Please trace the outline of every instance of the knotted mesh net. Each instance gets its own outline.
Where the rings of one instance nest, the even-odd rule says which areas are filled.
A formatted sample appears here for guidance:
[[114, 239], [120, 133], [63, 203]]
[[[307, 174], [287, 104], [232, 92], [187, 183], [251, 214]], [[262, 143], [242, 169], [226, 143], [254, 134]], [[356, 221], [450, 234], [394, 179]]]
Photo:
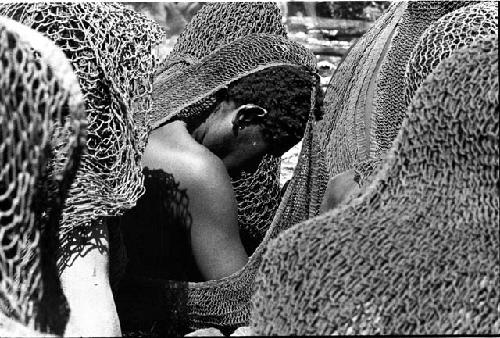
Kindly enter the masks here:
[[138, 197], [143, 193], [143, 177], [140, 162], [150, 128], [149, 111], [155, 60], [153, 49], [161, 40], [163, 33], [156, 24], [134, 11], [112, 3], [13, 3], [0, 5], [0, 14], [8, 16], [42, 33], [62, 49], [72, 65], [84, 94], [88, 123], [87, 153], [83, 156], [81, 165], [66, 201], [61, 226], [63, 232], [76, 226], [89, 225], [99, 217], [119, 214], [124, 210], [134, 206]]
[[[407, 10], [407, 3], [401, 2], [392, 5], [382, 17], [376, 21], [373, 27], [357, 41], [336, 70], [325, 94], [324, 105], [324, 118], [316, 133], [322, 149], [328, 149], [324, 154], [325, 165], [328, 169], [327, 176], [333, 177], [342, 172], [353, 168], [360, 162], [371, 160], [370, 153], [371, 134], [370, 130], [372, 115], [377, 113], [375, 102], [378, 75], [381, 67], [391, 48], [391, 42], [397, 31], [398, 24]], [[360, 176], [366, 176], [369, 174], [360, 172]]]
[[406, 66], [405, 81], [405, 99], [404, 106], [406, 107], [410, 102], [415, 92], [422, 82], [442, 60], [448, 57], [453, 50], [469, 45], [481, 37], [497, 34], [498, 30], [498, 3], [485, 2], [483, 3], [477, 3], [461, 8], [443, 16], [427, 28], [420, 38], [417, 45], [413, 50], [410, 60]]
[[[82, 96], [76, 77], [64, 55], [52, 42], [33, 30], [4, 17], [0, 17], [0, 169], [0, 312], [4, 317], [0, 323], [0, 331], [7, 335], [34, 334], [28, 329], [44, 329], [51, 324], [47, 316], [48, 306], [55, 304], [46, 299], [56, 291], [51, 282], [54, 277], [55, 264], [53, 247], [47, 234], [57, 222], [61, 214], [62, 204], [79, 162], [85, 138], [86, 124]], [[13, 327], [25, 328], [26, 333], [16, 330], [12, 331]], [[52, 313], [58, 313], [58, 308], [51, 307]]]
[[373, 157], [381, 157], [390, 147], [398, 132], [408, 104], [405, 100], [405, 96], [400, 94], [405, 92], [405, 71], [412, 52], [426, 29], [445, 15], [463, 7], [478, 3], [473, 1], [430, 1], [428, 2], [408, 2], [408, 9], [402, 17], [396, 32], [391, 42], [391, 46], [386, 59], [382, 65], [377, 83], [377, 94], [375, 101], [377, 112], [370, 117], [372, 125], [370, 151]]
[[[477, 2], [444, 2], [404, 2], [394, 4], [354, 46], [336, 71], [325, 96], [325, 122], [320, 127], [320, 135], [322, 147], [328, 148], [325, 159], [328, 165], [330, 178], [349, 169], [356, 169], [361, 177], [369, 177], [378, 165], [363, 165], [367, 162], [377, 163], [390, 147], [400, 127], [408, 103], [405, 98], [406, 82], [405, 72], [412, 52], [426, 29], [445, 15], [463, 7], [469, 8]], [[474, 14], [469, 22], [475, 22], [475, 27], [484, 32], [491, 23], [488, 15], [482, 14], [478, 16]], [[483, 19], [488, 19], [486, 23], [479, 23]], [[485, 3], [478, 6], [490, 6]]]
[[[382, 168], [365, 194], [345, 206], [297, 225], [279, 235], [268, 247], [257, 280], [257, 290], [253, 300], [252, 325], [257, 334], [361, 334], [500, 333], [498, 282], [499, 276], [498, 186], [499, 182], [498, 122], [498, 36], [481, 34], [462, 49], [457, 41], [440, 48], [451, 50], [448, 59], [439, 52], [429, 55], [425, 63], [433, 66], [429, 76], [419, 85], [397, 138], [387, 157], [382, 160]], [[485, 6], [473, 22], [478, 25], [491, 25], [489, 10]], [[394, 6], [367, 35], [389, 26]], [[448, 26], [447, 33], [465, 22], [454, 20], [448, 21], [446, 16], [442, 19]], [[331, 85], [345, 78], [338, 73], [332, 79]], [[479, 13], [472, 5], [470, 15]], [[468, 21], [467, 28], [478, 29]], [[466, 8], [456, 11], [457, 18]], [[419, 55], [420, 48], [412, 54]]]

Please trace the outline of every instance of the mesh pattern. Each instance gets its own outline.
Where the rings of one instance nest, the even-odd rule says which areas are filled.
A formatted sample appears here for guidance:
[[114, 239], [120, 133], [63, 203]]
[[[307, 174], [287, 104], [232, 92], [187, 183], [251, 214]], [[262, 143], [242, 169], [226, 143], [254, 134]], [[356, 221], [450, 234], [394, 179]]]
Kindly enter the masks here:
[[98, 217], [119, 214], [122, 210], [132, 207], [143, 192], [143, 179], [140, 161], [150, 127], [148, 116], [155, 64], [152, 49], [160, 40], [162, 33], [157, 25], [139, 14], [115, 4], [81, 3], [52, 3], [20, 4], [2, 4], [0, 14], [10, 16], [40, 32], [55, 42], [64, 52], [74, 68], [85, 98], [88, 121], [88, 153], [83, 156], [81, 165], [68, 196], [61, 226], [64, 231], [78, 225], [87, 225]]
[[415, 92], [421, 83], [443, 59], [447, 58], [453, 50], [469, 45], [479, 38], [498, 33], [498, 3], [485, 2], [465, 7], [452, 12], [444, 16], [429, 27], [420, 38], [418, 45], [414, 48], [406, 69], [405, 80], [405, 108], [409, 104]]
[[218, 49], [216, 53], [212, 53], [195, 64], [185, 69], [181, 72], [174, 73], [161, 79], [161, 83], [156, 80], [154, 92], [155, 98], [153, 105], [153, 113], [152, 118], [155, 122], [154, 127], [159, 126], [181, 110], [225, 87], [230, 83], [250, 74], [271, 66], [289, 65], [294, 66], [304, 66], [313, 72], [316, 62], [314, 56], [303, 47], [283, 37], [267, 34], [256, 34], [242, 37], [225, 46]]
[[324, 160], [329, 170], [330, 177], [353, 168], [356, 163], [370, 159], [370, 144], [374, 142], [371, 136], [371, 115], [377, 112], [374, 101], [379, 71], [389, 52], [391, 44], [399, 23], [406, 12], [407, 3], [401, 2], [392, 5], [367, 33], [363, 35], [351, 49], [333, 75], [325, 95], [324, 104], [324, 117], [318, 128], [317, 132], [322, 148], [327, 149]]
[[[321, 152], [318, 141], [312, 137], [312, 132], [315, 122], [310, 120], [306, 129], [299, 162], [291, 182], [269, 228], [267, 230], [263, 239], [249, 259], [245, 267], [233, 274], [222, 279], [198, 283], [169, 281], [162, 283], [162, 294], [169, 307], [162, 308], [164, 318], [179, 318], [172, 324], [182, 326], [174, 331], [177, 335], [187, 326], [191, 329], [207, 327], [216, 327], [228, 329], [239, 327], [248, 323], [250, 312], [250, 299], [254, 291], [254, 285], [255, 275], [261, 262], [267, 243], [288, 227], [313, 215], [312, 210], [317, 210], [321, 201], [321, 197], [308, 181], [303, 179], [305, 173], [312, 173], [323, 181], [325, 168], [321, 167], [312, 167], [311, 164], [319, 162], [316, 158]], [[313, 92], [311, 106], [315, 105]], [[312, 208], [305, 202], [311, 201]], [[292, 208], [294, 204], [301, 208]], [[181, 320], [185, 322], [180, 325]]]
[[500, 280], [499, 262], [499, 161], [498, 38], [496, 34], [471, 47], [458, 50], [440, 64], [418, 89], [408, 111], [408, 116], [381, 170], [366, 193], [346, 206], [295, 226], [282, 234], [269, 245], [257, 279], [257, 291], [253, 300], [252, 325], [257, 335], [268, 334], [430, 334], [500, 333], [498, 284]]
[[84, 141], [85, 120], [83, 110], [83, 97], [69, 63], [53, 43], [36, 32], [13, 21], [0, 17], [0, 164], [0, 311], [12, 320], [33, 328], [39, 328], [42, 297], [47, 290], [45, 275], [48, 251], [44, 244], [43, 230], [58, 219], [66, 192], [77, 168]]
[[[430, 26], [437, 25], [442, 29], [451, 18], [446, 19], [442, 24], [436, 24], [442, 17], [455, 11], [462, 13], [470, 13], [471, 17], [466, 21], [475, 27], [468, 32], [467, 39], [490, 30], [497, 26], [496, 21], [491, 20], [493, 14], [484, 14], [485, 9], [494, 6], [490, 3], [464, 2], [446, 2], [423, 2], [395, 3], [352, 48], [333, 76], [325, 96], [325, 118], [319, 129], [322, 146], [328, 149], [325, 158], [330, 177], [353, 168], [366, 170], [360, 176], [369, 177], [378, 167], [374, 165], [366, 166], [362, 163], [377, 163], [390, 147], [400, 127], [408, 102], [406, 89], [412, 81], [414, 86], [423, 78], [418, 69], [412, 69], [410, 75], [421, 79], [411, 78], [407, 69], [409, 63], [413, 56], [412, 52]], [[427, 62], [428, 72], [439, 63], [439, 58], [431, 52], [421, 52], [421, 57], [428, 60], [415, 60], [418, 65], [422, 61]], [[443, 44], [439, 44], [440, 35], [433, 35], [435, 48], [448, 48], [448, 53], [459, 45], [447, 40], [442, 40]], [[456, 32], [447, 35], [450, 39], [460, 33]], [[472, 6], [479, 8], [474, 10], [467, 10]], [[453, 18], [455, 27], [458, 18]]]
[[227, 4], [222, 6], [217, 4], [207, 4], [200, 10], [200, 14], [194, 17], [190, 23], [188, 28], [183, 31], [172, 51], [171, 57], [189, 56], [196, 59], [200, 59], [222, 46], [231, 43], [237, 38], [252, 34], [271, 34], [286, 37], [286, 30], [281, 21], [281, 14], [278, 7], [271, 3], [263, 3], [255, 4], [243, 3], [241, 4]]
[[[260, 164], [255, 173], [242, 172], [239, 179], [234, 179], [232, 182], [238, 206], [238, 223], [242, 236], [242, 240], [245, 245], [247, 252], [253, 252], [262, 241], [279, 204], [280, 199], [279, 172], [275, 170], [274, 162], [270, 159], [264, 159]], [[259, 219], [268, 221], [255, 222], [255, 215], [259, 215]], [[263, 186], [267, 189], [254, 189], [258, 186]], [[265, 156], [271, 157], [269, 154]]]
[[399, 23], [399, 27], [391, 43], [391, 47], [386, 59], [381, 67], [379, 78], [377, 82], [377, 95], [375, 99], [377, 112], [372, 115], [373, 135], [370, 151], [372, 155], [378, 157], [383, 155], [391, 146], [400, 128], [407, 106], [405, 99], [405, 72], [412, 50], [418, 43], [421, 36], [428, 27], [443, 16], [458, 9], [476, 3], [464, 1], [430, 1], [428, 2], [409, 2], [407, 10]]
[[366, 182], [370, 182], [372, 177], [377, 171], [382, 160], [383, 159], [377, 158], [376, 159], [372, 159], [360, 162], [357, 162], [354, 166], [354, 179], [358, 184], [359, 186], [363, 186]]
[[[177, 91], [177, 104], [171, 103], [172, 97], [166, 95], [167, 93], [161, 84], [170, 82], [173, 89], [181, 82], [185, 80], [184, 76], [172, 83], [170, 79], [179, 72], [183, 72], [188, 66], [201, 63], [203, 59], [218, 49], [231, 43], [240, 38], [255, 34], [270, 34], [276, 36], [286, 37], [286, 30], [282, 23], [279, 8], [273, 3], [240, 3], [216, 4], [206, 3], [192, 19], [179, 37], [172, 51], [158, 71], [159, 75], [155, 82], [160, 85], [158, 92], [162, 93], [156, 96], [155, 105], [159, 105], [155, 120], [167, 120], [170, 116], [163, 111], [164, 109], [179, 110], [178, 105], [183, 105], [185, 109], [179, 113], [179, 117], [185, 119], [201, 113], [201, 109], [193, 109], [205, 100], [216, 100], [202, 90], [198, 92], [196, 96], [205, 96], [204, 98], [190, 99], [186, 92]], [[237, 59], [235, 65], [231, 62], [218, 60], [218, 66], [222, 69], [240, 64]], [[191, 89], [197, 89], [196, 82], [192, 80]], [[207, 78], [213, 82], [218, 80], [218, 76]], [[227, 79], [219, 80], [218, 84], [226, 83]], [[195, 80], [203, 82], [204, 78], [198, 77]], [[250, 50], [251, 56], [255, 54]]]

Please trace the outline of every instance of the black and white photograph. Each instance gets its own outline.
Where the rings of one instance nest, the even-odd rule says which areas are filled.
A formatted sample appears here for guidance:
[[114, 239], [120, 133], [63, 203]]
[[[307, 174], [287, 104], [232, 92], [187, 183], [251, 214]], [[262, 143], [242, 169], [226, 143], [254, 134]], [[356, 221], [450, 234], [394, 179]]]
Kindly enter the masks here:
[[500, 336], [500, 184], [498, 34], [498, 1], [272, 1], [148, 2], [42, 1], [20, 2], [0, 0], [0, 337], [104, 337], [367, 336]]

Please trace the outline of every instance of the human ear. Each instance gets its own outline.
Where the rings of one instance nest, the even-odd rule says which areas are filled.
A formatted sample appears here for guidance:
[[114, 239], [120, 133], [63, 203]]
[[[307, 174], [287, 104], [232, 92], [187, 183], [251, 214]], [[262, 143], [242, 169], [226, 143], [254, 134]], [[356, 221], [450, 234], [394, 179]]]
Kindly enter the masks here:
[[268, 113], [267, 110], [257, 105], [251, 104], [240, 105], [236, 110], [236, 114], [233, 119], [232, 124], [233, 122], [233, 131], [237, 137], [238, 130], [241, 130], [250, 125], [260, 123], [263, 119]]

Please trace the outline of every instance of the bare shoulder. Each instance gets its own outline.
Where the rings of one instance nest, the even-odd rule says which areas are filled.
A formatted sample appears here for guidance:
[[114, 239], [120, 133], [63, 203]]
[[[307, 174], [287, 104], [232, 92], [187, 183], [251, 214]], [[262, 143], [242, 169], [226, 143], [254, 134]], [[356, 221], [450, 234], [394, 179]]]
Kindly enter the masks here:
[[200, 150], [185, 154], [179, 164], [181, 164], [185, 169], [183, 174], [179, 175], [179, 179], [185, 179], [187, 187], [188, 186], [196, 185], [197, 190], [207, 190], [213, 192], [227, 192], [228, 189], [232, 189], [230, 178], [222, 161], [207, 149], [198, 149]]
[[229, 176], [223, 163], [219, 158], [204, 147], [198, 143], [187, 134], [182, 132], [177, 134], [166, 137], [151, 135], [143, 157], [143, 166], [152, 169], [160, 169], [173, 175], [176, 180], [180, 182], [181, 187], [187, 188], [193, 192], [193, 190], [200, 192], [207, 189], [213, 192], [221, 191], [225, 192], [232, 187]]

